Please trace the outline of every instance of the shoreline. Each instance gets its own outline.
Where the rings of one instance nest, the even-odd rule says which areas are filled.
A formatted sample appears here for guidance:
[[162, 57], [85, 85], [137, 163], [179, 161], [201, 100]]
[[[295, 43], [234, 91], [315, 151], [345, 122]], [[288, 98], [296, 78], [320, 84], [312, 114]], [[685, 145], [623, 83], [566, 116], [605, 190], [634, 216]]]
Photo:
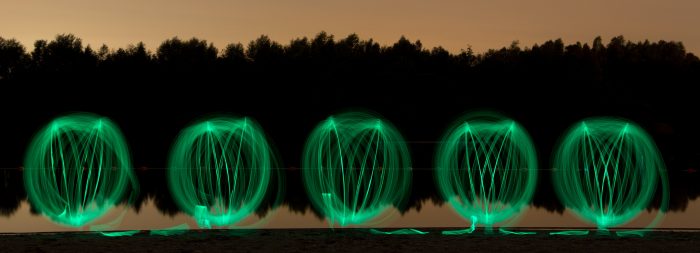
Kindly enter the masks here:
[[[471, 234], [459, 235], [441, 235], [441, 231], [454, 228], [425, 228], [420, 230], [429, 233], [424, 235], [414, 234], [388, 235], [373, 234], [367, 229], [347, 228], [327, 229], [269, 229], [247, 230], [184, 230], [179, 233], [167, 236], [150, 234], [151, 230], [142, 230], [130, 236], [112, 237], [103, 236], [96, 232], [63, 232], [0, 234], [0, 244], [5, 252], [74, 252], [78, 251], [95, 252], [434, 252], [438, 251], [453, 252], [500, 252], [504, 251], [513, 252], [627, 252], [631, 251], [646, 252], [696, 252], [700, 246], [700, 232], [696, 230], [673, 231], [657, 230], [650, 232], [643, 237], [623, 237], [612, 235], [599, 235], [593, 232], [588, 235], [569, 236], [548, 234], [552, 229], [540, 230], [530, 229], [538, 233], [533, 235], [520, 235], [486, 234], [480, 229]], [[524, 231], [528, 229], [515, 228], [511, 231]], [[396, 229], [379, 229], [383, 231], [393, 231]]]

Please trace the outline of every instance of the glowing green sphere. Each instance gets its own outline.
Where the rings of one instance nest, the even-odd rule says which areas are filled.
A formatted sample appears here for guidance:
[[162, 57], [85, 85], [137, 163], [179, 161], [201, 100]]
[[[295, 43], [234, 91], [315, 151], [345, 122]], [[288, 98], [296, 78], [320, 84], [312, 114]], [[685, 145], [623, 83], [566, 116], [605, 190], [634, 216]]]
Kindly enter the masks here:
[[25, 185], [30, 201], [43, 215], [60, 224], [79, 227], [91, 222], [101, 217], [118, 203], [127, 191], [133, 177], [128, 149], [124, 139], [117, 126], [106, 118], [90, 114], [74, 114], [55, 119], [45, 127], [39, 131], [32, 141], [26, 154], [24, 177]]
[[489, 227], [496, 223], [508, 220], [514, 217], [530, 202], [536, 185], [537, 171], [537, 161], [534, 145], [525, 130], [518, 124], [512, 120], [495, 115], [483, 114], [472, 114], [457, 122], [444, 136], [438, 148], [436, 159], [436, 175], [437, 185], [445, 200], [464, 218], [474, 220]]
[[659, 178], [665, 179], [665, 167], [660, 154], [651, 138], [643, 129], [631, 122], [619, 119], [605, 118], [597, 118], [583, 121], [573, 126], [564, 137], [557, 150], [554, 163], [555, 169], [553, 176], [555, 189], [563, 203], [582, 219], [597, 224], [600, 229], [622, 225], [634, 218], [647, 207], [654, 196]]
[[273, 153], [261, 128], [249, 118], [235, 118], [221, 117], [198, 122], [182, 130], [171, 151], [168, 174], [168, 180], [172, 195], [181, 210], [194, 217], [201, 227], [232, 225], [248, 216], [257, 209], [264, 197], [269, 184], [274, 162]]
[[379, 217], [391, 207], [401, 204], [409, 190], [411, 177], [410, 159], [408, 149], [403, 138], [392, 125], [376, 116], [363, 113], [346, 113], [331, 117], [319, 124], [310, 135], [305, 146], [303, 158], [303, 179], [312, 204], [328, 218], [331, 223], [337, 222], [341, 225], [364, 224]]

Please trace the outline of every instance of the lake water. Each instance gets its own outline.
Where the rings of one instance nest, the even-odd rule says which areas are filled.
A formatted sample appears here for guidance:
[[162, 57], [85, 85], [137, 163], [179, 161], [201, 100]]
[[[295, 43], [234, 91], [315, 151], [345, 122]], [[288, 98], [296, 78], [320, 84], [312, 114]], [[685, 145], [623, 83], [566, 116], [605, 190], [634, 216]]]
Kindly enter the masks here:
[[[137, 230], [165, 229], [185, 224], [191, 228], [197, 228], [196, 222], [190, 217], [178, 211], [168, 193], [162, 170], [148, 170], [137, 172], [143, 189], [136, 207], [121, 206], [91, 225], [105, 223], [123, 215], [122, 219], [110, 228], [117, 230]], [[469, 227], [469, 222], [456, 213], [450, 206], [438, 198], [430, 179], [430, 171], [415, 171], [414, 186], [407, 209], [402, 213], [397, 210], [390, 211], [392, 219], [387, 222], [371, 225], [388, 228], [395, 227], [420, 228], [433, 227]], [[21, 171], [16, 169], [5, 169], [0, 176], [1, 201], [0, 218], [0, 232], [7, 233], [89, 230], [90, 227], [75, 228], [58, 225], [32, 210], [21, 185]], [[330, 225], [317, 213], [313, 212], [298, 177], [298, 171], [292, 171], [288, 174], [285, 195], [281, 205], [269, 210], [262, 210], [240, 223], [239, 227], [276, 228], [326, 228]], [[671, 184], [671, 209], [657, 227], [667, 229], [700, 229], [700, 201], [696, 200], [698, 189], [698, 174], [692, 171], [675, 170], [670, 174]], [[540, 184], [532, 204], [522, 214], [512, 226], [553, 228], [594, 227], [582, 221], [560, 205], [547, 185], [548, 181]], [[623, 227], [644, 227], [656, 214], [657, 210], [653, 207], [644, 211], [634, 220]]]
[[[468, 222], [462, 218], [448, 206], [425, 203], [421, 210], [412, 210], [402, 215], [398, 213], [394, 221], [380, 226], [387, 228], [401, 227], [412, 228], [447, 227], [469, 227]], [[165, 215], [159, 212], [152, 201], [147, 201], [139, 211], [128, 209], [121, 223], [113, 228], [117, 230], [133, 230], [165, 229], [186, 224], [192, 228], [197, 228], [196, 222], [190, 217], [182, 213], [174, 215]], [[77, 228], [66, 227], [55, 224], [43, 216], [31, 213], [28, 202], [22, 202], [19, 209], [13, 215], [0, 217], [0, 233], [48, 232], [89, 230], [89, 227]], [[263, 223], [258, 223], [259, 218], [255, 216], [242, 222], [244, 225], [254, 223], [258, 224], [257, 228], [329, 228], [328, 223], [308, 211], [304, 213], [292, 211], [286, 206], [281, 206], [265, 215]], [[529, 207], [514, 225], [520, 227], [555, 228], [589, 228], [592, 226], [580, 220], [567, 211], [561, 214], [548, 212], [541, 208]], [[692, 201], [684, 212], [669, 212], [657, 228], [666, 229], [695, 229], [700, 228], [700, 201]], [[644, 212], [634, 221], [624, 226], [634, 228], [643, 227], [657, 212]]]

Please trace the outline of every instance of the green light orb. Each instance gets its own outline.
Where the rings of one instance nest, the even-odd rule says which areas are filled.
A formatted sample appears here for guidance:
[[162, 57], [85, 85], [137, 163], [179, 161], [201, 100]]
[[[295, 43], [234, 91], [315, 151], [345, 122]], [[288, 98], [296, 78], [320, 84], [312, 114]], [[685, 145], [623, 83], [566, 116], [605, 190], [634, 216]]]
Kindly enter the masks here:
[[311, 202], [331, 223], [338, 222], [341, 226], [363, 224], [374, 221], [391, 207], [402, 204], [410, 188], [411, 173], [409, 152], [403, 137], [391, 124], [374, 115], [363, 113], [346, 113], [331, 117], [319, 124], [310, 135], [305, 146], [303, 158], [303, 179]]
[[[583, 121], [573, 126], [566, 134], [559, 145], [555, 158], [553, 178], [555, 189], [563, 203], [582, 219], [595, 224], [601, 229], [623, 225], [636, 217], [643, 210], [648, 207], [655, 194], [659, 179], [666, 180], [665, 167], [660, 154], [653, 140], [642, 128], [631, 122], [619, 119], [607, 118], [597, 118]], [[664, 196], [668, 195], [666, 184], [664, 180]], [[667, 203], [666, 197], [663, 203]]]
[[38, 132], [32, 141], [26, 154], [24, 177], [25, 185], [30, 201], [41, 213], [57, 223], [69, 226], [80, 227], [101, 217], [121, 201], [134, 179], [127, 145], [118, 127], [106, 118], [90, 114], [72, 114], [54, 120]]
[[436, 159], [436, 177], [437, 185], [444, 198], [462, 217], [490, 227], [494, 224], [508, 220], [517, 216], [530, 201], [536, 186], [537, 172], [537, 160], [534, 146], [527, 132], [518, 124], [514, 121], [497, 115], [480, 113], [468, 115], [456, 123], [444, 136], [438, 148]]
[[247, 217], [258, 208], [265, 196], [271, 176], [271, 171], [275, 163], [272, 150], [261, 128], [252, 119], [244, 118], [217, 117], [196, 123], [182, 130], [175, 143], [170, 155], [169, 167], [167, 175], [172, 195], [181, 210], [195, 218], [200, 227], [223, 226], [231, 225]]

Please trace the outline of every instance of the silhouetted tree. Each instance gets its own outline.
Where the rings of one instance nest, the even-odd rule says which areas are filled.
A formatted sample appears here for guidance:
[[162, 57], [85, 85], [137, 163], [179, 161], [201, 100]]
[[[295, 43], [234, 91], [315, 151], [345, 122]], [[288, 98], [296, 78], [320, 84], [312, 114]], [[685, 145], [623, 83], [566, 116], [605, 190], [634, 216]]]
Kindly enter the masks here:
[[423, 51], [422, 44], [419, 40], [414, 43], [402, 36], [399, 41], [384, 50], [385, 57], [388, 60], [387, 69], [392, 72], [405, 72], [420, 71], [419, 65], [424, 58], [423, 55], [429, 52]]
[[28, 56], [25, 51], [25, 48], [19, 42], [14, 39], [5, 39], [0, 36], [0, 80], [5, 79], [11, 78], [15, 73], [24, 71], [28, 62]]
[[156, 55], [157, 60], [162, 70], [172, 76], [180, 76], [184, 74], [192, 74], [211, 75], [215, 70], [218, 54], [218, 50], [211, 44], [207, 44], [206, 40], [201, 40], [194, 38], [187, 41], [183, 41], [176, 37], [163, 42], [158, 48]]
[[245, 71], [249, 63], [249, 59], [247, 57], [245, 53], [245, 47], [240, 43], [233, 43], [226, 46], [223, 53], [220, 58], [222, 66], [221, 72], [228, 73], [241, 73]]
[[8, 216], [15, 212], [20, 206], [21, 201], [26, 200], [26, 194], [24, 187], [22, 176], [22, 172], [18, 169], [10, 169], [4, 168], [0, 170], [0, 216]]
[[266, 35], [263, 35], [255, 40], [250, 42], [246, 51], [246, 54], [258, 71], [259, 70], [264, 70], [265, 67], [272, 67], [276, 64], [280, 63], [284, 56], [284, 51], [282, 46], [278, 43], [273, 41]]
[[36, 72], [46, 75], [73, 75], [78, 76], [90, 73], [95, 70], [97, 58], [89, 47], [83, 49], [82, 41], [73, 34], [58, 34], [55, 39], [49, 42], [42, 40], [38, 40], [35, 44], [35, 48], [32, 54], [32, 64]]
[[110, 53], [106, 47], [102, 47], [98, 53], [98, 58], [103, 59], [100, 63], [100, 67], [107, 77], [121, 79], [143, 77], [152, 73], [155, 69], [154, 57], [147, 50], [144, 43], [140, 42], [135, 45], [131, 45], [124, 49], [120, 48], [115, 51]]

